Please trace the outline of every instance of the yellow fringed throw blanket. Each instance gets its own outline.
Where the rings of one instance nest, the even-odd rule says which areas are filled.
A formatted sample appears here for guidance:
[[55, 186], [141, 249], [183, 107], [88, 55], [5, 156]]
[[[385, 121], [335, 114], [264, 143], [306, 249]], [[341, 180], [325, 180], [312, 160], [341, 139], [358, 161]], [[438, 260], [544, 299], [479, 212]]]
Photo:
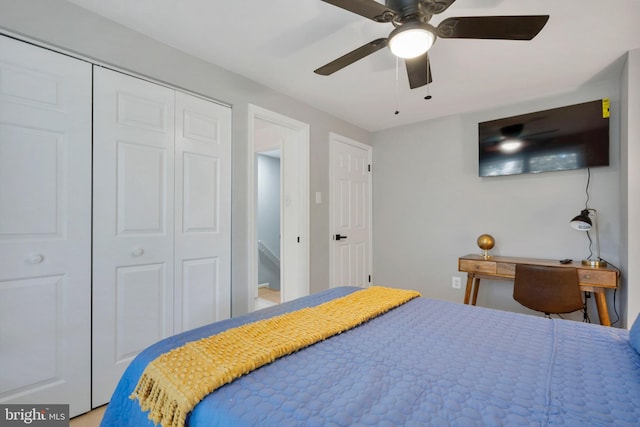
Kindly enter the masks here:
[[223, 385], [279, 358], [357, 326], [419, 296], [419, 292], [374, 286], [316, 306], [299, 310], [227, 330], [215, 335], [188, 343], [159, 356], [146, 367], [131, 397], [138, 400], [143, 411], [150, 411], [148, 418], [164, 427], [184, 426], [187, 414], [207, 395]]

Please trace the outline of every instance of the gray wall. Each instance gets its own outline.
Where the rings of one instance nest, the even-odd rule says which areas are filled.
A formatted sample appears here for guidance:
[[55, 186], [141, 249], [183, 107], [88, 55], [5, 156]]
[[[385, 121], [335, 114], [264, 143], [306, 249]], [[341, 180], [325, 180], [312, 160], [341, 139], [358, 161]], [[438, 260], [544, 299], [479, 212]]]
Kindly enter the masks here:
[[[580, 261], [588, 256], [587, 234], [569, 228], [569, 222], [585, 205], [586, 170], [567, 171], [504, 177], [478, 178], [478, 122], [608, 97], [612, 102], [611, 131], [611, 166], [591, 169], [590, 206], [598, 210], [602, 257], [617, 265], [620, 261], [620, 119], [620, 77], [606, 81], [587, 84], [572, 92], [539, 100], [470, 114], [458, 115], [375, 133], [373, 140], [373, 185], [374, 273], [375, 283], [417, 289], [427, 297], [463, 302], [465, 276], [457, 271], [457, 257], [470, 253], [482, 253], [476, 243], [477, 237], [485, 232], [493, 235], [497, 243], [491, 254], [555, 259], [570, 258]], [[483, 281], [478, 298], [478, 305], [533, 314], [512, 299], [512, 286], [509, 282]], [[460, 290], [452, 289], [451, 276], [462, 276], [463, 286]], [[592, 321], [599, 321], [592, 303], [591, 314]], [[615, 320], [612, 304], [613, 298], [609, 295], [611, 318]]]
[[[329, 195], [329, 132], [335, 132], [365, 143], [370, 143], [370, 133], [301, 102], [285, 96], [264, 86], [172, 48], [96, 15], [63, 0], [0, 0], [0, 28], [3, 32], [21, 36], [132, 72], [230, 104], [233, 108], [233, 143], [232, 312], [237, 315], [248, 311], [248, 267], [247, 263], [248, 227], [248, 103], [254, 104], [290, 117], [310, 125], [310, 195], [318, 191]], [[329, 287], [329, 207], [327, 203], [320, 204], [310, 203], [310, 210], [310, 291], [315, 292]]]

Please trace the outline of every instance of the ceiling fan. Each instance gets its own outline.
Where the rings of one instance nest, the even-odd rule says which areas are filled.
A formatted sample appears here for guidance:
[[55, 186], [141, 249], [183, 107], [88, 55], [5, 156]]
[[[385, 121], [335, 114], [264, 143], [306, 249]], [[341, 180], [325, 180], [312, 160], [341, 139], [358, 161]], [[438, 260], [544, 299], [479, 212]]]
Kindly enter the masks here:
[[329, 75], [387, 46], [397, 57], [404, 58], [411, 90], [428, 84], [432, 81], [428, 51], [437, 38], [531, 40], [540, 32], [549, 19], [549, 15], [509, 16], [483, 16], [447, 18], [436, 27], [428, 23], [433, 15], [442, 13], [453, 4], [456, 0], [386, 0], [384, 5], [373, 0], [321, 0], [379, 23], [391, 23], [395, 27], [388, 37], [376, 39], [313, 71], [321, 75]]

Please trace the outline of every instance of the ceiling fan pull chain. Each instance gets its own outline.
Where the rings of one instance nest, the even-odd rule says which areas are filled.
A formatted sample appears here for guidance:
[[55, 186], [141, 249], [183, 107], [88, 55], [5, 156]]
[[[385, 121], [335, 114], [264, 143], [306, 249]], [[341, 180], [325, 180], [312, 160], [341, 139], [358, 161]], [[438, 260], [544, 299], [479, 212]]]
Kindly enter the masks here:
[[399, 57], [396, 57], [396, 61], [395, 84], [395, 100], [396, 108], [394, 114], [397, 115], [399, 114], [398, 106], [399, 102]]
[[433, 98], [432, 97], [430, 94], [430, 86], [429, 82], [431, 82], [430, 69], [430, 60], [428, 56], [427, 57], [427, 84], [426, 86], [427, 90], [427, 94], [424, 98], [425, 100], [429, 100]]

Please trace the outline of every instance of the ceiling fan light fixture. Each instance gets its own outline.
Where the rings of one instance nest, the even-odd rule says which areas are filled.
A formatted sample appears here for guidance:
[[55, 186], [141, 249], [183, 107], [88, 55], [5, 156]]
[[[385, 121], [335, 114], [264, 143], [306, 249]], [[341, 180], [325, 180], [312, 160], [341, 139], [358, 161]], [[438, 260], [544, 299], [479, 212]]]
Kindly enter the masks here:
[[431, 30], [429, 25], [417, 23], [407, 23], [395, 29], [390, 35], [388, 44], [392, 53], [400, 58], [407, 59], [418, 57], [428, 51], [432, 46], [436, 38], [435, 33]]

